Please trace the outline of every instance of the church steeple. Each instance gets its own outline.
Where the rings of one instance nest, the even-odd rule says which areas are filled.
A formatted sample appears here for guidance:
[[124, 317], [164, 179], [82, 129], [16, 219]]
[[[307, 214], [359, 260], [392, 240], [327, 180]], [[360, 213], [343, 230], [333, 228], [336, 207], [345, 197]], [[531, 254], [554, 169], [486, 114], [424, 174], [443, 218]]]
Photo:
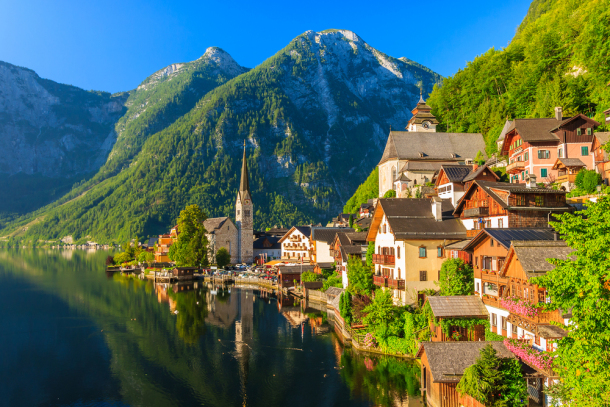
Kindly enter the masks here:
[[242, 162], [241, 177], [240, 186], [238, 195], [238, 199], [246, 200], [246, 199], [250, 200], [249, 178], [247, 165], [245, 139], [244, 142], [244, 146]]
[[414, 132], [436, 132], [436, 125], [439, 123], [435, 116], [431, 112], [431, 107], [427, 105], [423, 97], [422, 90], [420, 87], [420, 97], [418, 102], [416, 106], [412, 111], [413, 116], [409, 121], [406, 130]]

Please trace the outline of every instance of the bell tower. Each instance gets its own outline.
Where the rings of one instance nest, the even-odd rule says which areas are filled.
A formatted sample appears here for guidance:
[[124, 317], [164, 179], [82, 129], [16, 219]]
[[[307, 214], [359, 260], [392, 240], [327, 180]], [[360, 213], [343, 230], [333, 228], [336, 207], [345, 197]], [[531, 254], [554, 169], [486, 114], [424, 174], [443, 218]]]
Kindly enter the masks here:
[[247, 163], [246, 158], [246, 147], [244, 142], [244, 147], [242, 163], [240, 187], [237, 195], [236, 206], [236, 224], [238, 231], [238, 261], [241, 263], [253, 263], [253, 206], [250, 193]]
[[416, 106], [412, 111], [413, 117], [409, 121], [406, 129], [411, 132], [436, 132], [436, 125], [439, 123], [435, 116], [431, 112], [431, 107], [427, 105], [423, 98], [420, 88], [420, 98]]

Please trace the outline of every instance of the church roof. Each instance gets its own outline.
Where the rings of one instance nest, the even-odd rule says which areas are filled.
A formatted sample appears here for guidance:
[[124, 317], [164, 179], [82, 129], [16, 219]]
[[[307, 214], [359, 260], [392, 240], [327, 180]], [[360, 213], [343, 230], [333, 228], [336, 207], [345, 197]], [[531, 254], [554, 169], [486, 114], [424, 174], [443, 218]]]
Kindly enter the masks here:
[[246, 152], [245, 141], [244, 143], [244, 148], [242, 162], [241, 177], [240, 184], [240, 188], [238, 194], [238, 198], [245, 199], [250, 199], [250, 195], [248, 171], [247, 164], [246, 156]]
[[485, 142], [482, 134], [478, 133], [447, 133], [423, 132], [391, 131], [388, 138], [382, 157], [378, 165], [392, 159], [421, 161], [425, 160], [434, 161], [442, 160], [452, 162], [459, 161], [463, 161], [468, 158], [474, 159], [479, 151], [486, 157], [485, 150]]
[[221, 228], [229, 218], [227, 217], [219, 217], [215, 218], [209, 218], [204, 221], [203, 224], [207, 232], [212, 234], [217, 230]]

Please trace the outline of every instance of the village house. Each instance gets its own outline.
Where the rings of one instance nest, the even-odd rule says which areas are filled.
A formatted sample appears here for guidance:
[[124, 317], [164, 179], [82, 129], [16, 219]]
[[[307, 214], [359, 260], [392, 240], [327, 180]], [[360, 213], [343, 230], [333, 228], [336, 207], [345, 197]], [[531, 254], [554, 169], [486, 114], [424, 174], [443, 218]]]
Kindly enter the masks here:
[[436, 290], [442, 262], [446, 259], [445, 246], [466, 239], [466, 229], [459, 219], [452, 217], [453, 207], [450, 200], [444, 200], [437, 197], [429, 199], [425, 198], [417, 199], [380, 199], [375, 212], [372, 223], [367, 235], [367, 242], [375, 242], [375, 253], [373, 257], [375, 271], [374, 282], [377, 286], [392, 290], [395, 302], [405, 304], [412, 304], [418, 301], [418, 294], [425, 290]]
[[279, 241], [281, 237], [269, 235], [262, 235], [254, 240], [253, 245], [254, 255], [255, 261], [259, 264], [263, 264], [269, 260], [273, 260], [281, 258], [281, 245]]
[[348, 286], [347, 267], [349, 260], [354, 258], [362, 261], [366, 261], [367, 241], [366, 243], [367, 232], [355, 232], [351, 233], [337, 232], [331, 244], [330, 249], [335, 265], [335, 269], [342, 277], [342, 281], [344, 289]]
[[311, 255], [313, 246], [310, 239], [311, 231], [311, 226], [294, 226], [278, 241], [281, 245], [281, 259], [294, 262], [311, 262]]
[[370, 199], [365, 203], [361, 204], [360, 208], [359, 209], [359, 218], [367, 218], [371, 217], [373, 213], [375, 208], [376, 200], [374, 199]]
[[[430, 329], [432, 333], [431, 341], [435, 342], [458, 341], [476, 341], [485, 340], [485, 327], [489, 314], [481, 299], [478, 296], [468, 295], [466, 296], [428, 296], [426, 300], [430, 307], [435, 320], [430, 322]], [[481, 324], [469, 329], [461, 326], [451, 326], [447, 334], [442, 328], [442, 321], [446, 321], [456, 319], [467, 319], [465, 318], [481, 319]], [[438, 326], [435, 321], [439, 322]]]
[[607, 185], [609, 184], [610, 174], [610, 160], [608, 154], [602, 147], [604, 145], [610, 140], [610, 132], [595, 132], [591, 149], [593, 154], [596, 167], [596, 171], [601, 174], [603, 182]]
[[427, 407], [452, 407], [469, 406], [484, 407], [469, 396], [459, 397], [456, 387], [463, 375], [465, 369], [475, 364], [480, 355], [481, 350], [490, 343], [497, 352], [497, 357], [501, 359], [516, 359], [515, 355], [507, 349], [503, 342], [495, 342], [479, 341], [475, 342], [423, 342], [416, 356], [421, 359], [421, 390], [425, 391]]
[[169, 234], [159, 235], [154, 256], [155, 254], [155, 263], [166, 263], [170, 262], [169, 255], [169, 249], [178, 236], [178, 228], [176, 224], [171, 230]]
[[442, 165], [436, 178], [435, 187], [438, 197], [442, 199], [450, 199], [454, 207], [461, 198], [472, 181], [476, 180], [497, 182], [501, 179], [495, 172], [487, 167], [487, 165], [478, 166], [476, 163], [472, 165]]
[[350, 217], [353, 221], [354, 216], [351, 214], [345, 213], [341, 213], [336, 217], [332, 218], [332, 221], [326, 226], [331, 228], [344, 227], [349, 227], [350, 225]]
[[554, 182], [559, 185], [560, 189], [564, 191], [571, 191], [575, 186], [575, 181], [579, 171], [586, 167], [583, 161], [578, 158], [558, 158], [551, 169], [557, 171], [557, 177]]
[[505, 136], [500, 153], [509, 157], [509, 163], [505, 170], [510, 174], [510, 183], [525, 182], [528, 175], [535, 175], [541, 182], [550, 183], [555, 182], [558, 177], [558, 171], [552, 167], [558, 158], [578, 158], [585, 164], [587, 169], [595, 169], [595, 164], [591, 149], [593, 138], [593, 130], [601, 124], [581, 114], [571, 117], [563, 117], [561, 107], [555, 107], [555, 118], [514, 119]]
[[408, 131], [390, 131], [382, 157], [378, 165], [379, 171], [379, 197], [383, 197], [388, 190], [395, 189], [397, 197], [406, 197], [412, 188], [421, 186], [433, 182], [434, 175], [443, 164], [472, 164], [478, 153], [485, 159], [485, 142], [481, 133], [436, 133], [437, 119], [430, 113], [431, 109], [421, 97], [419, 102], [413, 110], [413, 116], [407, 126]]
[[537, 186], [533, 175], [526, 185], [484, 181], [473, 181], [457, 204], [453, 215], [459, 217], [468, 231], [468, 237], [473, 237], [480, 229], [489, 228], [504, 228], [547, 227], [552, 214], [560, 214], [574, 209], [566, 203], [566, 192], [547, 188], [541, 188]]
[[307, 272], [313, 272], [314, 266], [307, 264], [308, 265], [302, 264], [303, 265], [290, 266], [282, 265], [278, 267], [278, 284], [280, 288], [288, 288], [293, 287], [301, 282], [301, 277], [302, 273]]
[[354, 228], [335, 228], [313, 227], [311, 230], [311, 235], [312, 251], [311, 255], [313, 264], [317, 264], [320, 263], [325, 265], [334, 261], [331, 251], [330, 246], [335, 238], [336, 234], [339, 232], [354, 232]]

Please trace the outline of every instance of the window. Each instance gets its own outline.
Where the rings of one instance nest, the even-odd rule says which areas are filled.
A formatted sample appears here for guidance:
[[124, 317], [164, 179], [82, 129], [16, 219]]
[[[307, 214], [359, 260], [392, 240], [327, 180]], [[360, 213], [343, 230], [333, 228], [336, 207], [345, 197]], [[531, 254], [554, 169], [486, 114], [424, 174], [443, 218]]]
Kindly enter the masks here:
[[586, 130], [586, 134], [588, 135], [592, 135], [592, 128], [587, 128]]
[[558, 158], [563, 158], [563, 150], [564, 149], [560, 148], [558, 150]]
[[496, 325], [497, 327], [497, 314], [493, 313], [491, 315], [491, 325], [495, 327]]
[[480, 293], [480, 283], [478, 282], [476, 283], [476, 287], [475, 291], [479, 293]]
[[492, 239], [490, 239], [490, 246], [493, 247], [494, 247], [494, 240]]
[[542, 168], [541, 171], [541, 178], [546, 178], [548, 175], [548, 169], [544, 168]]
[[443, 257], [443, 249], [440, 245], [438, 248], [437, 246], [437, 257], [439, 258]]
[[384, 231], [381, 233], [386, 233], [386, 226], [384, 223], [382, 230]]
[[538, 158], [541, 159], [546, 159], [550, 158], [550, 151], [548, 150], [538, 150]]
[[529, 159], [529, 154], [527, 151], [524, 155], [524, 161], [528, 161]]
[[422, 270], [421, 272], [420, 270], [420, 281], [427, 281], [427, 272], [426, 270]]
[[475, 267], [479, 268], [478, 267], [478, 257], [475, 257]]
[[540, 344], [540, 338], [537, 334], [534, 338], [534, 343], [539, 346]]
[[240, 210], [237, 210], [237, 215], [240, 215]]
[[507, 329], [507, 321], [506, 317], [502, 316], [501, 319], [502, 329], [506, 331]]
[[244, 215], [245, 217], [249, 217], [250, 215], [250, 210], [244, 210]]
[[[426, 252], [426, 247], [419, 247], [419, 257], [421, 258], [425, 258], [427, 257]], [[422, 281], [424, 281], [423, 279]]]
[[535, 198], [535, 205], [539, 207], [545, 206], [544, 205], [544, 197], [541, 195], [536, 195]]
[[581, 149], [581, 155], [583, 156], [587, 156], [588, 154], [588, 146], [582, 146]]
[[400, 247], [399, 245], [396, 249], [397, 254], [397, 258], [400, 259]]
[[512, 327], [512, 331], [514, 335], [517, 335], [518, 331], [518, 328], [516, 324], [512, 323], [511, 322]]
[[578, 136], [582, 135], [582, 130], [583, 129], [579, 128], [577, 130], [577, 135], [580, 135]]
[[498, 228], [503, 228], [503, 219], [498, 219]]

